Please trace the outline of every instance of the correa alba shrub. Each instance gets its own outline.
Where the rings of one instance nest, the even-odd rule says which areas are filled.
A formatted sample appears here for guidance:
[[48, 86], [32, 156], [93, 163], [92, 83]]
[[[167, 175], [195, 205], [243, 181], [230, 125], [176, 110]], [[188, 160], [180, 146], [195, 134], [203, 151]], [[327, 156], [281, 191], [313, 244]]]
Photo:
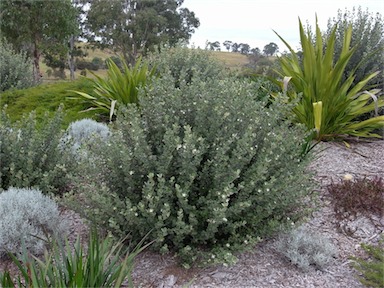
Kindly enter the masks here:
[[49, 240], [49, 236], [62, 234], [65, 230], [62, 220], [59, 214], [58, 205], [52, 199], [42, 194], [38, 189], [20, 188], [14, 188], [12, 187], [7, 190], [0, 193], [0, 258], [6, 256], [8, 252], [20, 256], [23, 251], [23, 247], [33, 254], [38, 255], [44, 251], [46, 245]]
[[66, 149], [61, 149], [59, 145], [63, 134], [61, 127], [63, 112], [61, 107], [53, 118], [47, 117], [42, 123], [38, 124], [37, 123], [34, 111], [20, 121], [15, 123], [11, 122], [4, 108], [1, 115], [0, 130], [0, 190], [5, 190], [11, 187], [37, 187], [44, 193], [51, 193], [60, 194], [68, 189], [70, 175], [74, 164], [73, 157]]
[[211, 79], [221, 79], [227, 74], [223, 68], [222, 63], [210, 56], [210, 52], [199, 49], [192, 49], [181, 46], [175, 47], [163, 47], [160, 52], [149, 55], [149, 60], [156, 68], [160, 75], [170, 74], [173, 79], [172, 81], [177, 88], [184, 85], [193, 83], [194, 79], [198, 78], [206, 80]]
[[7, 43], [4, 39], [0, 39], [0, 91], [4, 91], [12, 88], [19, 89], [30, 87], [35, 84], [32, 71], [32, 61], [30, 60], [25, 52], [17, 53], [13, 48], [11, 44]]
[[256, 102], [252, 83], [229, 78], [225, 80], [215, 79], [207, 80], [196, 77], [191, 85], [185, 84], [175, 88], [173, 78], [164, 75], [155, 82], [145, 97], [141, 97], [140, 109], [133, 105], [120, 115], [115, 123], [116, 132], [111, 137], [111, 141], [100, 145], [92, 151], [99, 157], [95, 165], [90, 165], [77, 184], [75, 190], [85, 196], [81, 209], [87, 216], [120, 237], [130, 233], [132, 243], [137, 243], [151, 230], [148, 240], [156, 240], [152, 247], [162, 252], [175, 251], [186, 267], [195, 262], [203, 264], [220, 263], [232, 263], [236, 260], [234, 253], [271, 234], [289, 222], [296, 221], [307, 211], [303, 202], [310, 189], [310, 176], [305, 170], [308, 158], [300, 159], [303, 131], [280, 120], [278, 107], [264, 108], [264, 103]]

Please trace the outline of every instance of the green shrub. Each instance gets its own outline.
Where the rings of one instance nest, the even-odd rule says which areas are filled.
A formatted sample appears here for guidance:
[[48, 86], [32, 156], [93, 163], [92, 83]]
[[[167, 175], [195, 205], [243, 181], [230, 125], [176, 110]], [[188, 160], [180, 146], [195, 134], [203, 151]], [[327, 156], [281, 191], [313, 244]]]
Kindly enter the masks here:
[[24, 250], [23, 256], [21, 261], [11, 255], [13, 261], [17, 266], [19, 274], [16, 279], [12, 279], [10, 272], [6, 271], [0, 274], [0, 286], [5, 287], [40, 287], [121, 287], [126, 280], [131, 288], [133, 284], [131, 276], [134, 264], [134, 259], [146, 246], [141, 247], [137, 246], [130, 254], [123, 246], [122, 240], [115, 244], [108, 238], [101, 239], [94, 230], [90, 235], [88, 245], [86, 251], [81, 245], [79, 236], [73, 248], [66, 240], [64, 245], [61, 239], [55, 238], [51, 241], [52, 248], [46, 252], [43, 261]]
[[160, 53], [154, 53], [149, 56], [149, 61], [156, 66], [160, 75], [166, 74], [170, 74], [174, 80], [174, 84], [177, 88], [183, 85], [193, 83], [194, 78], [207, 80], [212, 79], [223, 78], [226, 73], [224, 73], [223, 65], [219, 61], [212, 57], [210, 53], [204, 50], [196, 49], [192, 49], [185, 47], [177, 47], [175, 48], [163, 48]]
[[107, 62], [111, 61], [114, 62], [121, 70], [123, 67], [123, 62], [124, 62], [121, 57], [116, 56], [112, 56], [108, 58], [107, 58], [104, 63], [104, 66], [107, 66]]
[[24, 117], [20, 122], [13, 124], [10, 121], [5, 109], [1, 113], [0, 132], [0, 159], [1, 163], [0, 172], [0, 188], [5, 190], [12, 186], [21, 188], [26, 187], [37, 187], [45, 193], [61, 193], [67, 190], [72, 167], [72, 159], [71, 154], [59, 147], [60, 140], [63, 134], [61, 126], [63, 112], [59, 110], [53, 118], [46, 117], [44, 121], [38, 125], [36, 121], [34, 113]]
[[96, 71], [101, 67], [98, 64], [98, 63], [91, 62], [84, 60], [77, 60], [76, 63], [76, 69], [81, 70], [91, 70]]
[[[304, 124], [308, 130], [313, 131], [313, 138], [319, 141], [345, 137], [349, 135], [360, 137], [381, 137], [371, 131], [384, 127], [384, 115], [371, 118], [364, 121], [357, 120], [362, 115], [376, 110], [384, 105], [384, 100], [379, 98], [379, 90], [375, 89], [367, 91], [367, 83], [378, 75], [379, 71], [366, 75], [360, 82], [353, 84], [355, 74], [350, 74], [344, 82], [342, 77], [348, 63], [355, 52], [357, 47], [350, 48], [352, 29], [351, 25], [344, 31], [343, 44], [339, 57], [334, 60], [334, 47], [336, 39], [336, 25], [329, 37], [323, 45], [322, 35], [316, 22], [316, 36], [314, 42], [309, 30], [306, 34], [300, 20], [299, 22], [301, 43], [303, 55], [301, 60], [285, 40], [277, 34], [290, 50], [291, 54], [280, 58], [281, 70], [281, 76], [285, 78], [281, 85], [288, 102], [292, 102], [296, 104], [293, 110], [297, 122]], [[288, 80], [294, 89], [287, 91]]]
[[27, 57], [26, 53], [18, 53], [13, 50], [12, 45], [8, 44], [5, 40], [0, 39], [0, 91], [4, 91], [13, 88], [18, 89], [30, 87], [35, 85], [32, 70], [32, 63]]
[[155, 241], [153, 248], [162, 251], [176, 251], [185, 265], [200, 260], [204, 263], [232, 262], [235, 258], [233, 253], [260, 239], [269, 235], [286, 223], [298, 220], [305, 211], [304, 199], [311, 187], [308, 173], [304, 172], [307, 161], [300, 158], [303, 133], [279, 119], [280, 112], [278, 108], [265, 109], [264, 104], [256, 101], [252, 84], [234, 79], [211, 79], [207, 81], [196, 75], [192, 85], [182, 85], [175, 89], [173, 79], [167, 74], [155, 81], [145, 97], [140, 98], [140, 110], [133, 104], [115, 121], [116, 130], [108, 144], [101, 143], [93, 151], [100, 161], [91, 161], [87, 171], [83, 173], [74, 189], [83, 199], [80, 210], [97, 223], [112, 230], [117, 236], [131, 234], [131, 241], [136, 242], [151, 230], [150, 238]]
[[351, 257], [354, 261], [352, 266], [358, 271], [363, 274], [358, 278], [362, 284], [369, 287], [373, 287], [380, 288], [384, 287], [384, 238], [379, 241], [380, 242], [376, 245], [362, 244], [361, 246], [366, 253], [368, 257], [367, 259], [365, 258]]
[[[348, 26], [352, 25], [353, 29], [351, 39], [351, 46], [356, 48], [355, 54], [353, 54], [344, 71], [343, 80], [347, 79], [350, 75], [354, 74], [353, 86], [361, 81], [368, 75], [381, 70], [381, 76], [370, 80], [368, 84], [376, 88], [382, 88], [384, 77], [383, 71], [384, 63], [383, 50], [384, 52], [384, 21], [383, 16], [379, 13], [373, 13], [366, 10], [364, 12], [360, 5], [357, 9], [355, 6], [352, 10], [344, 9], [346, 11], [338, 10], [337, 17], [328, 20], [328, 28], [325, 36], [331, 35], [334, 26], [337, 25], [335, 48], [335, 56], [337, 59], [342, 52], [343, 40], [342, 35]], [[360, 61], [366, 59], [362, 62]]]
[[333, 261], [333, 257], [335, 257], [337, 249], [331, 242], [331, 241], [320, 234], [313, 231], [309, 231], [302, 227], [296, 229], [280, 236], [275, 243], [276, 250], [282, 254], [299, 268], [306, 272], [310, 271], [312, 265], [316, 269], [322, 270]]
[[50, 84], [42, 84], [36, 87], [20, 90], [10, 90], [0, 94], [0, 102], [2, 106], [7, 105], [7, 111], [12, 122], [14, 122], [21, 119], [24, 115], [34, 111], [36, 115], [36, 120], [40, 122], [44, 121], [47, 111], [51, 117], [57, 110], [62, 103], [65, 108], [65, 114], [63, 117], [63, 128], [65, 128], [72, 122], [84, 118], [93, 118], [95, 117], [94, 113], [88, 112], [78, 113], [87, 107], [85, 101], [68, 99], [74, 94], [68, 90], [75, 90], [82, 91], [85, 93], [92, 92], [93, 86], [84, 79], [80, 79], [72, 82], [61, 82]]
[[59, 214], [58, 205], [52, 200], [42, 194], [40, 190], [23, 188], [10, 188], [0, 193], [0, 229], [0, 259], [5, 256], [9, 252], [15, 254], [19, 257], [22, 255], [23, 247], [33, 254], [38, 255], [44, 252], [46, 244], [49, 240], [48, 236], [59, 235], [66, 231]]

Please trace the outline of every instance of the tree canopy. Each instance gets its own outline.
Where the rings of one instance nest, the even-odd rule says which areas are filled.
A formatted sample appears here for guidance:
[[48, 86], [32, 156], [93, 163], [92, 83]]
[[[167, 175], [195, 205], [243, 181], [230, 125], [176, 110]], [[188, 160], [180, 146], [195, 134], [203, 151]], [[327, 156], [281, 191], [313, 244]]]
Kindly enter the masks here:
[[149, 51], [161, 43], [166, 43], [170, 45], [174, 45], [181, 40], [189, 40], [195, 28], [199, 26], [199, 21], [193, 12], [186, 8], [180, 8], [184, 0], [163, 0], [159, 1], [149, 0], [92, 0], [89, 1], [90, 7], [87, 14], [87, 19], [85, 23], [87, 38], [99, 46], [104, 47], [112, 47], [121, 53], [127, 62], [134, 62], [138, 55], [144, 54]]
[[279, 49], [277, 44], [272, 42], [268, 44], [264, 46], [264, 47], [263, 51], [266, 56], [273, 56], [277, 51], [278, 53], [278, 49]]
[[0, 26], [2, 36], [6, 38], [8, 42], [12, 43], [14, 48], [19, 51], [27, 51], [29, 55], [33, 60], [34, 74], [35, 80], [39, 81], [40, 77], [40, 68], [39, 63], [41, 54], [48, 53], [52, 54], [57, 53], [64, 53], [68, 47], [67, 42], [70, 35], [77, 33], [78, 28], [77, 19], [77, 11], [73, 6], [70, 0], [43, 1], [23, 0], [13, 1], [15, 0], [0, 0], [1, 21]]

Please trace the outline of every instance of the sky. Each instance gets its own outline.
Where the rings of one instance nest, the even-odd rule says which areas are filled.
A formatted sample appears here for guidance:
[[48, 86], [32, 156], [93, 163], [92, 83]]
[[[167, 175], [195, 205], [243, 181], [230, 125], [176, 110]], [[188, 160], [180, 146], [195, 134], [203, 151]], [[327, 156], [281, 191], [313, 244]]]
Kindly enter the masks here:
[[[357, 7], [361, 6], [364, 12], [367, 8], [370, 13], [379, 13], [384, 16], [384, 0], [184, 0], [183, 6], [194, 12], [196, 16], [200, 21], [200, 26], [195, 31], [190, 40], [190, 46], [196, 47], [205, 48], [207, 41], [212, 42], [219, 41], [221, 44], [227, 40], [238, 43], [244, 43], [248, 44], [253, 48], [257, 47], [262, 51], [264, 46], [272, 42], [277, 44], [280, 52], [288, 50], [273, 31], [274, 30], [295, 49], [300, 48], [299, 35], [299, 17], [304, 25], [308, 23], [311, 27], [315, 27], [317, 14], [319, 27], [324, 32], [327, 28], [327, 23], [329, 18], [337, 17], [339, 9], [352, 11], [353, 7]], [[222, 46], [222, 50], [226, 49]]]

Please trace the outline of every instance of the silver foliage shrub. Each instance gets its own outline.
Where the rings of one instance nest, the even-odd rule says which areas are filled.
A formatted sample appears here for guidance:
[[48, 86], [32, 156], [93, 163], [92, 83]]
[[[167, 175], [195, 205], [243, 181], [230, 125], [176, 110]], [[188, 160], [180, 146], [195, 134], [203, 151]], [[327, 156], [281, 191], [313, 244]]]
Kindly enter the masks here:
[[306, 228], [300, 227], [296, 229], [281, 235], [275, 243], [276, 250], [281, 253], [295, 265], [304, 271], [309, 271], [313, 267], [317, 269], [322, 270], [333, 261], [338, 249], [336, 248], [329, 239], [314, 231], [310, 231]]
[[58, 206], [53, 200], [48, 197], [43, 195], [40, 190], [25, 188], [14, 188], [12, 187], [7, 190], [0, 193], [0, 258], [6, 256], [8, 251], [17, 255], [22, 255], [23, 243], [28, 251], [34, 255], [41, 254], [44, 250], [46, 244], [47, 236], [55, 234], [62, 234], [65, 230], [59, 214]]
[[141, 99], [140, 108], [129, 106], [123, 114], [118, 116], [110, 141], [93, 149], [99, 160], [82, 173], [74, 189], [85, 201], [79, 209], [93, 220], [120, 236], [129, 234], [133, 243], [138, 242], [151, 230], [148, 240], [156, 240], [151, 247], [162, 252], [171, 251], [177, 252], [182, 262], [187, 266], [200, 260], [208, 264], [219, 262], [232, 263], [236, 258], [234, 253], [277, 231], [281, 226], [288, 223], [287, 218], [297, 220], [306, 212], [303, 202], [311, 188], [310, 176], [305, 171], [308, 159], [301, 159], [300, 154], [304, 136], [302, 130], [287, 123], [280, 118], [281, 112], [278, 107], [265, 108], [265, 103], [258, 103], [253, 83], [233, 78], [214, 77], [206, 79], [204, 75], [195, 74], [192, 82], [180, 81], [176, 88], [173, 76], [165, 72], [160, 79], [156, 80]]
[[72, 147], [72, 151], [75, 152], [84, 144], [88, 144], [97, 139], [102, 139], [100, 140], [106, 141], [110, 135], [110, 131], [107, 125], [103, 123], [100, 123], [92, 119], [85, 118], [71, 123], [68, 128], [62, 140], [63, 143], [69, 143]]

